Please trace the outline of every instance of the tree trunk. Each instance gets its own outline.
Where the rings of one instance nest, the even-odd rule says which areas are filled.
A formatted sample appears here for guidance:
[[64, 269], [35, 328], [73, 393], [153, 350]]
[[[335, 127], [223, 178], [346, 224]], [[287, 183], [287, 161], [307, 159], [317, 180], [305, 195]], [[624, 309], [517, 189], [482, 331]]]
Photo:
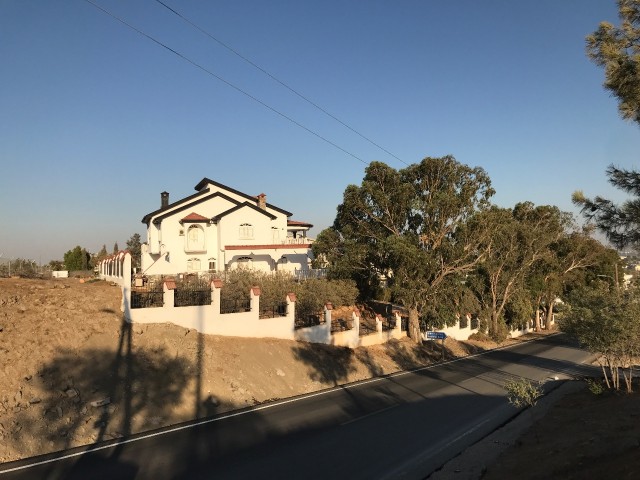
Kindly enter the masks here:
[[545, 322], [545, 326], [546, 330], [550, 330], [551, 328], [553, 316], [553, 308], [554, 304], [553, 301], [551, 301], [547, 310], [547, 313]]
[[420, 330], [419, 318], [419, 314], [417, 308], [409, 308], [409, 316], [408, 335], [414, 342], [418, 343], [422, 343], [422, 338]]
[[540, 311], [538, 307], [535, 312], [535, 330], [536, 332], [540, 332], [541, 331], [540, 318]]

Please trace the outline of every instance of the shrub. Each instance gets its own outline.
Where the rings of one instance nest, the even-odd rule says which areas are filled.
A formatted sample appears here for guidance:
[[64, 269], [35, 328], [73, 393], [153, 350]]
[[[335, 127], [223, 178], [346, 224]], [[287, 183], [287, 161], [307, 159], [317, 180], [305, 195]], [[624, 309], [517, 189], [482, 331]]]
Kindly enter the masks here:
[[543, 395], [539, 383], [533, 383], [526, 379], [521, 378], [514, 380], [510, 380], [505, 383], [504, 388], [507, 392], [508, 399], [511, 404], [518, 408], [525, 407], [531, 407], [536, 405], [538, 399]]
[[602, 380], [598, 380], [591, 378], [586, 378], [585, 381], [590, 392], [595, 395], [601, 395], [605, 390], [605, 386]]

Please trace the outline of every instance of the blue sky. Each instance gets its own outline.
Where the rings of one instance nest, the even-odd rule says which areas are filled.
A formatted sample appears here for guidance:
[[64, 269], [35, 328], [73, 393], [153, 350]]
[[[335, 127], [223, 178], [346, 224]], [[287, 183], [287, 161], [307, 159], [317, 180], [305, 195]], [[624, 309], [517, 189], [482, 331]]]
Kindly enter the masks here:
[[[2, 76], [0, 95], [0, 252], [6, 257], [26, 257], [47, 263], [78, 244], [94, 252], [117, 241], [122, 248], [135, 231], [146, 237], [142, 216], [158, 208], [160, 191], [169, 191], [172, 201], [194, 193], [193, 187], [205, 176], [249, 194], [266, 193], [270, 203], [295, 213], [292, 218], [314, 223], [313, 235], [332, 223], [346, 185], [361, 182], [366, 162], [378, 160], [400, 169], [404, 164], [333, 120], [174, 15], [154, 0], [94, 0], [97, 4], [208, 70], [359, 158], [348, 155], [95, 8], [85, 0], [1, 0], [0, 5], [0, 57]], [[621, 199], [625, 198], [606, 183], [604, 171], [608, 164], [639, 169], [640, 127], [619, 119], [616, 101], [602, 88], [603, 72], [584, 56], [584, 38], [603, 20], [618, 23], [614, 0], [360, 1], [225, 1], [165, 0], [168, 5], [406, 163], [414, 163], [427, 156], [453, 155], [462, 163], [486, 169], [497, 192], [493, 202], [506, 207], [527, 200], [576, 212], [569, 199], [574, 189]]]

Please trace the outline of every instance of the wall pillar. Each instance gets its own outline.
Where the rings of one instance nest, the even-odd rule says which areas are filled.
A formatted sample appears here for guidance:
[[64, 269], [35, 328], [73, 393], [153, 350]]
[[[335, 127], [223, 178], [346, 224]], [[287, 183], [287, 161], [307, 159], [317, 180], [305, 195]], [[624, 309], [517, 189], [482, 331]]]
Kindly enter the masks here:
[[252, 286], [250, 290], [250, 308], [252, 312], [259, 312], [260, 302], [260, 296], [261, 292], [260, 287], [256, 286]]
[[333, 304], [331, 303], [326, 303], [324, 309], [324, 318], [325, 322], [329, 327], [329, 331], [331, 331], [332, 313], [333, 308]]
[[167, 278], [163, 284], [163, 308], [173, 308], [175, 304], [175, 294], [176, 284], [174, 278]]
[[291, 321], [295, 323], [295, 308], [297, 300], [297, 297], [295, 293], [291, 292], [289, 293], [288, 293], [286, 297], [287, 309], [286, 318]]
[[360, 321], [360, 313], [358, 309], [354, 308], [352, 313], [353, 329], [359, 337]]
[[220, 314], [221, 302], [220, 304], [221, 294], [221, 290], [223, 283], [221, 279], [216, 278], [211, 281], [211, 289], [212, 293], [211, 298], [211, 305], [214, 306], [214, 312], [218, 315]]

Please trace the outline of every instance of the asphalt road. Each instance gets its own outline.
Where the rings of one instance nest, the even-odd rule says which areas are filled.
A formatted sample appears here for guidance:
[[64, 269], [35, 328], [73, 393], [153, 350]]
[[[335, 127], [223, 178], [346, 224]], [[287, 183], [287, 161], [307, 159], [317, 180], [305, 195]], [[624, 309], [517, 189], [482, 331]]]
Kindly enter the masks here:
[[593, 374], [594, 368], [583, 363], [591, 356], [573, 344], [563, 335], [554, 336], [423, 369], [395, 374], [210, 418], [204, 421], [177, 426], [102, 444], [0, 465], [0, 480], [27, 479], [171, 479], [302, 478], [306, 480], [334, 478], [365, 479], [377, 478], [400, 479], [424, 478], [467, 447], [505, 423], [518, 412], [508, 403], [502, 386], [507, 379], [519, 377], [545, 382], [547, 390], [558, 384], [552, 377], [566, 378]]

